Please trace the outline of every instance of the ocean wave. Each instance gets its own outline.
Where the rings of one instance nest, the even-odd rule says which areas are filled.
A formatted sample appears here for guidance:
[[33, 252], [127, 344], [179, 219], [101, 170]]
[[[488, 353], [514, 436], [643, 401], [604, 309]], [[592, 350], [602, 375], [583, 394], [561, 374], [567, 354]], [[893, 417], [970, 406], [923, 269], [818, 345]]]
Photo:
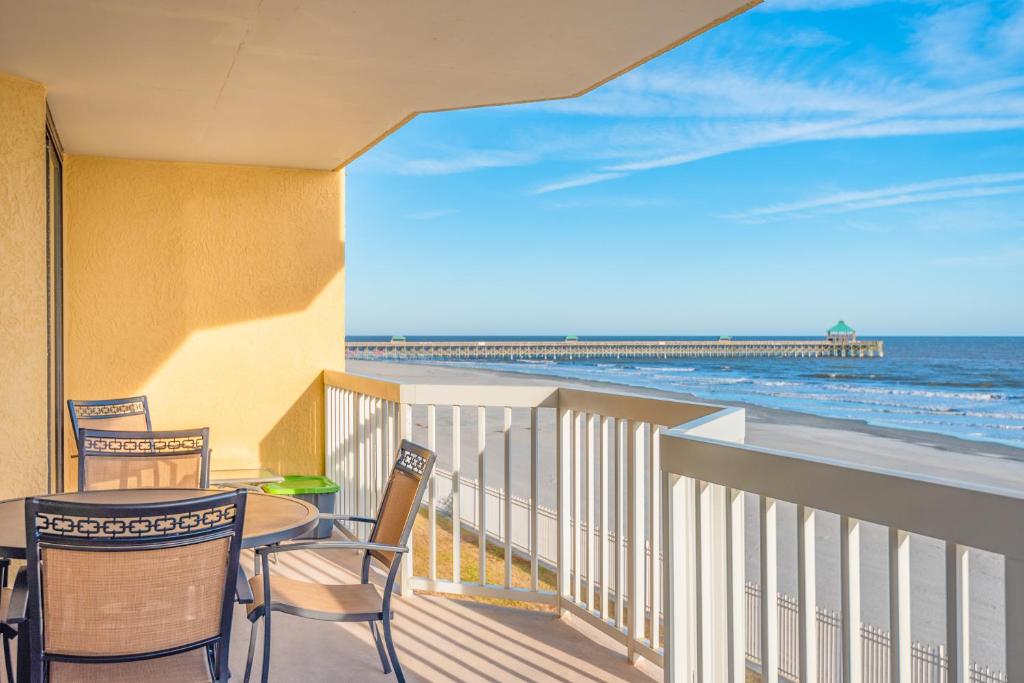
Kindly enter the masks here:
[[934, 391], [915, 389], [904, 389], [888, 387], [873, 387], [827, 384], [825, 388], [840, 392], [875, 394], [899, 396], [909, 396], [925, 398], [935, 398], [958, 399], [972, 401], [999, 401], [1005, 399], [1005, 395], [991, 392], [958, 392]]

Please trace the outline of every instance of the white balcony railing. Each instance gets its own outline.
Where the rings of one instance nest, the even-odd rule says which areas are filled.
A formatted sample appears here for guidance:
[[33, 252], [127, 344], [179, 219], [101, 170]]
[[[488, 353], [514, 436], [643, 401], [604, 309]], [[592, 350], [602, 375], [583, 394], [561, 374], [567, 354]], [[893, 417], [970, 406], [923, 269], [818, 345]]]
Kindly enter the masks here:
[[[1024, 540], [1013, 532], [1024, 503], [1015, 493], [987, 490], [744, 446], [745, 416], [742, 409], [602, 392], [544, 386], [398, 384], [325, 371], [326, 473], [342, 485], [338, 512], [370, 515], [376, 509], [399, 438], [415, 438], [440, 453], [425, 505], [426, 527], [403, 566], [402, 588], [549, 604], [598, 628], [622, 644], [631, 661], [640, 656], [664, 667], [666, 681], [742, 681], [747, 667], [766, 672], [763, 679], [896, 683], [1012, 681], [1024, 655], [1024, 586], [1022, 582]], [[967, 547], [999, 552], [1006, 558], [1006, 650], [1008, 678], [970, 661]], [[945, 650], [909, 642], [909, 533], [946, 540], [950, 622]], [[860, 624], [859, 522], [880, 523], [890, 529], [890, 631]], [[815, 510], [841, 515], [842, 605], [834, 628], [823, 627], [815, 597]], [[779, 606], [776, 548], [776, 500], [798, 504], [798, 596]], [[767, 586], [754, 616], [745, 586], [744, 491], [760, 496], [760, 586]], [[464, 536], [475, 539], [472, 562], [463, 562]], [[462, 576], [468, 563], [479, 569], [472, 582]], [[490, 555], [495, 547], [503, 551], [503, 568]], [[512, 562], [528, 568], [520, 581]]]

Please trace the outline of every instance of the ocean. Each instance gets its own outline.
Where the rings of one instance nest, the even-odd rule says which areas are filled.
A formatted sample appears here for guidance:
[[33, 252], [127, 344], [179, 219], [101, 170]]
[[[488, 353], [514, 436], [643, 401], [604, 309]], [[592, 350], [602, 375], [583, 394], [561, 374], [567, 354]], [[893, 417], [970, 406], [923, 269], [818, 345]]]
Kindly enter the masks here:
[[[555, 377], [614, 382], [633, 386], [689, 393], [708, 401], [732, 401], [835, 418], [861, 420], [872, 425], [924, 431], [1024, 448], [1024, 337], [873, 337], [885, 341], [885, 358], [760, 358], [637, 360], [519, 361], [435, 361], [443, 364], [550, 375]], [[409, 341], [471, 339], [467, 337], [409, 337]], [[628, 339], [711, 339], [707, 337], [632, 337]], [[614, 340], [628, 337], [586, 337], [582, 340]], [[510, 340], [516, 337], [471, 337], [475, 339]], [[382, 339], [378, 337], [351, 337], [355, 340]], [[561, 339], [553, 337], [529, 337], [533, 339]], [[733, 337], [738, 340], [758, 337]]]

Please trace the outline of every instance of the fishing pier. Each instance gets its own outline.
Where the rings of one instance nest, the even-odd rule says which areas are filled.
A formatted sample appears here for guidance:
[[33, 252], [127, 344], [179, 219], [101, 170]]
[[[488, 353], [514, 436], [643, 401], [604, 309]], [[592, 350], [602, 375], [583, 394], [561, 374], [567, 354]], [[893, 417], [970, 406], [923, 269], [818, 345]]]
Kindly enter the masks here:
[[369, 360], [545, 360], [711, 358], [757, 357], [804, 358], [838, 357], [861, 358], [880, 358], [884, 356], [883, 341], [832, 338], [821, 340], [738, 340], [726, 339], [702, 341], [644, 340], [591, 341], [571, 339], [556, 341], [411, 341], [401, 340], [379, 341], [347, 341], [347, 358]]

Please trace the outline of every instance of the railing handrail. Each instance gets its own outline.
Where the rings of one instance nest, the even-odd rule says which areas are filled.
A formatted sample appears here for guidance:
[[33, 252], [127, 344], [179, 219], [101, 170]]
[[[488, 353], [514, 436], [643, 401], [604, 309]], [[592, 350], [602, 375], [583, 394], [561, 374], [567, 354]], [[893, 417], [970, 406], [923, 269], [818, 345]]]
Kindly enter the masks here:
[[662, 455], [663, 471], [841, 515], [1012, 557], [1024, 557], [1024, 535], [1019, 533], [1019, 520], [1024, 519], [1024, 496], [1020, 492], [988, 485], [950, 480], [939, 477], [811, 455], [721, 441], [672, 430], [663, 434]]
[[462, 384], [393, 382], [339, 371], [324, 370], [324, 381], [326, 385], [357, 392], [370, 397], [403, 404], [446, 405], [523, 408], [558, 408], [564, 410], [579, 410], [672, 427], [683, 427], [692, 422], [715, 415], [729, 409], [719, 405], [618, 392], [611, 392], [537, 384]]

